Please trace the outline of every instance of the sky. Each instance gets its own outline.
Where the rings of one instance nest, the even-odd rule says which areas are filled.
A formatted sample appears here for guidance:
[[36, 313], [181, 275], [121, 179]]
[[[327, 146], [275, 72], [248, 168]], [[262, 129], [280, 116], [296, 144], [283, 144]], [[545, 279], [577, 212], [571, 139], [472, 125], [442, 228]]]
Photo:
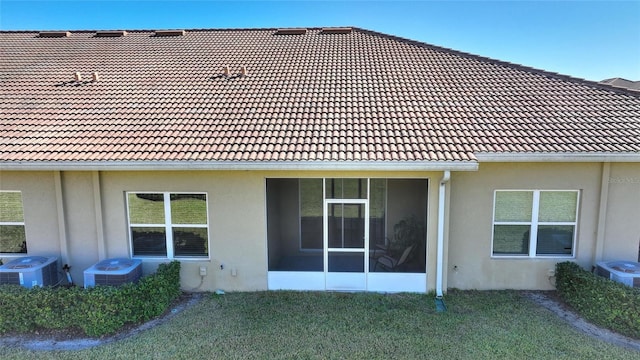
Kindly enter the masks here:
[[474, 54], [595, 81], [616, 77], [640, 81], [640, 0], [626, 1], [581, 1], [577, 0], [553, 1], [548, 0], [530, 1], [511, 0], [493, 1], [381, 1], [352, 0], [348, 1], [207, 1], [158, 1], [114, 0], [108, 1], [80, 0], [72, 1], [0, 0], [0, 30], [109, 30], [235, 28], [323, 27], [336, 26], [353, 26], [406, 38]]

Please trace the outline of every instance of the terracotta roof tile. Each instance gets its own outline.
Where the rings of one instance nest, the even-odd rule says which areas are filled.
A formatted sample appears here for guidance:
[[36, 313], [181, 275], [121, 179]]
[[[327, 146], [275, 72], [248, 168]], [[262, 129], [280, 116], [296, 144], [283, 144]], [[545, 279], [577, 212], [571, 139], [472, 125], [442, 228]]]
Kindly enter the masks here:
[[[271, 161], [337, 161], [344, 162], [387, 161], [403, 162], [446, 161], [462, 162], [475, 161], [477, 152], [512, 153], [640, 153], [640, 93], [633, 92], [355, 28], [336, 34], [317, 28], [279, 36], [276, 29], [222, 30], [189, 30], [180, 36], [158, 36], [152, 31], [128, 31], [122, 37], [96, 37], [96, 32], [72, 32], [64, 37], [42, 37], [36, 32], [0, 32], [4, 50], [0, 62], [0, 162], [63, 161], [229, 161], [248, 162]], [[73, 73], [80, 72], [82, 81], [73, 80]], [[240, 75], [240, 67], [246, 67], [248, 75]], [[99, 73], [99, 81], [92, 81], [93, 72]], [[223, 67], [229, 67], [230, 75], [224, 75]]]

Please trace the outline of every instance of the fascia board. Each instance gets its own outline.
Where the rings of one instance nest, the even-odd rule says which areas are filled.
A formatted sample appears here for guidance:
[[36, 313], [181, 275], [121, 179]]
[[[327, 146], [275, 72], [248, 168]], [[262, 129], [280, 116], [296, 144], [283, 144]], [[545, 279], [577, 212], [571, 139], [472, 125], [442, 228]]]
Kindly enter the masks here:
[[494, 153], [473, 153], [479, 162], [567, 162], [640, 162], [640, 154], [636, 153], [626, 153], [622, 154], [618, 153], [506, 153], [502, 154]]
[[177, 171], [200, 170], [232, 170], [244, 171], [248, 170], [275, 171], [297, 170], [302, 171], [332, 170], [339, 171], [442, 171], [446, 170], [455, 171], [478, 171], [478, 163], [474, 161], [400, 162], [387, 161], [383, 162], [324, 162], [320, 161], [262, 162], [219, 162], [213, 161], [191, 162], [186, 161], [174, 162], [132, 162], [0, 162], [0, 170], [47, 171]]

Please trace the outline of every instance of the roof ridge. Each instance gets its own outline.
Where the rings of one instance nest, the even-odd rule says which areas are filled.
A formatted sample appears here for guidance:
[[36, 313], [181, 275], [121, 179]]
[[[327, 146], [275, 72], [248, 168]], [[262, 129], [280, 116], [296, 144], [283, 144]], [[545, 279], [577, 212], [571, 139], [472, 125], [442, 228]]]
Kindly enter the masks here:
[[357, 27], [353, 27], [353, 29], [375, 35], [387, 37], [392, 39], [449, 53], [464, 57], [508, 67], [545, 76], [556, 79], [563, 80], [588, 86], [603, 90], [607, 90], [637, 97], [640, 97], [640, 91], [631, 89], [618, 87], [611, 85], [601, 83], [597, 81], [580, 78], [551, 71], [520, 64], [492, 58], [487, 56], [479, 55], [429, 43], [371, 30]]

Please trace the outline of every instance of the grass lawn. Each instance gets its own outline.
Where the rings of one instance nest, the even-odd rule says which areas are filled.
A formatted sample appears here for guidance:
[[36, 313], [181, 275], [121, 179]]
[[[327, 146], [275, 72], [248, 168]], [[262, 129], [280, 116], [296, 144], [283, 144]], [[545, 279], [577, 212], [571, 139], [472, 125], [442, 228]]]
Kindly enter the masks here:
[[232, 293], [221, 296], [208, 295], [199, 303], [165, 323], [131, 338], [91, 349], [72, 352], [32, 352], [11, 348], [0, 348], [3, 359], [44, 359], [49, 358], [82, 359], [149, 358], [166, 359], [442, 359], [640, 359], [640, 353], [604, 343], [578, 332], [551, 313], [515, 292], [453, 292], [447, 293], [446, 300], [449, 312], [436, 314], [432, 295], [401, 294], [389, 295], [358, 293], [270, 292]]

